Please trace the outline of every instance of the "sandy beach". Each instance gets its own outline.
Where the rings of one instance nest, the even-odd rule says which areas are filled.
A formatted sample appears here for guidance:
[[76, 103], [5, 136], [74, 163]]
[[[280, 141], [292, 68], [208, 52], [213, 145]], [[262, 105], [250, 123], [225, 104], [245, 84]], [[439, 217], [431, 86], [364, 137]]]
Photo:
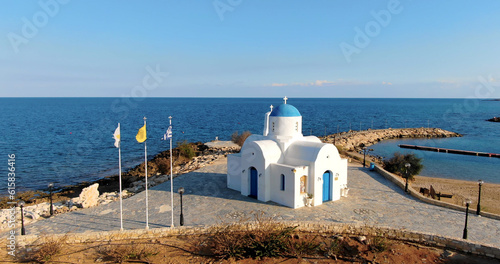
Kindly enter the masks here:
[[[430, 189], [431, 184], [437, 193], [441, 192], [443, 194], [452, 194], [453, 198], [441, 198], [442, 201], [462, 206], [465, 206], [465, 200], [470, 198], [471, 202], [470, 208], [475, 209], [477, 208], [479, 186], [477, 181], [470, 181], [432, 177], [420, 176], [414, 176], [415, 180], [411, 183], [410, 187], [414, 188], [418, 192], [421, 187]], [[500, 214], [500, 184], [494, 184], [485, 182], [482, 186], [481, 197], [481, 210], [489, 213]], [[347, 152], [348, 156], [354, 161], [362, 163], [363, 157], [361, 154], [354, 152]], [[367, 165], [370, 162], [374, 162], [382, 167], [381, 161], [374, 157], [367, 155]]]
[[[441, 198], [441, 200], [447, 202], [459, 205], [465, 205], [465, 200], [468, 199], [472, 200], [471, 208], [476, 209], [478, 200], [478, 188], [479, 190], [478, 182], [450, 179], [419, 176], [415, 176], [415, 180], [410, 186], [416, 190], [419, 191], [421, 187], [428, 188], [432, 185], [435, 190], [444, 194], [452, 194], [453, 198]], [[492, 213], [500, 214], [500, 184], [483, 183], [481, 193], [481, 210]]]

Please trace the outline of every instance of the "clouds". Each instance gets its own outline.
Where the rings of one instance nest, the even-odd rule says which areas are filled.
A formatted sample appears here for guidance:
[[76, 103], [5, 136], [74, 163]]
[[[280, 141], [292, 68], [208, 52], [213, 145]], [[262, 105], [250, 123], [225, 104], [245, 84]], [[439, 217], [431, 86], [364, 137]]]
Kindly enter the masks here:
[[360, 85], [365, 84], [365, 83], [353, 81], [348, 81], [340, 79], [335, 81], [322, 80], [318, 80], [310, 82], [305, 82], [283, 83], [273, 83], [267, 86], [276, 87], [326, 87], [339, 86], [356, 85]]

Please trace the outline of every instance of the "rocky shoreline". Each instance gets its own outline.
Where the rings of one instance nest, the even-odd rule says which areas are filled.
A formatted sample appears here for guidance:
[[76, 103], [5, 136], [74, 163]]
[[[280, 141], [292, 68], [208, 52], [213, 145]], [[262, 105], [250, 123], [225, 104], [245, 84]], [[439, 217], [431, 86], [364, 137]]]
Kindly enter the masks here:
[[[92, 182], [84, 182], [74, 186], [65, 187], [53, 194], [54, 201], [53, 206], [54, 215], [86, 208], [110, 203], [119, 199], [119, 195], [118, 174]], [[172, 169], [174, 178], [180, 175], [196, 170], [212, 163], [219, 159], [226, 157], [228, 154], [239, 152], [240, 148], [238, 145], [227, 142], [224, 144], [204, 144], [199, 142], [197, 143], [186, 143], [193, 150], [196, 156], [191, 159], [186, 159], [178, 148], [173, 149], [174, 160]], [[26, 203], [24, 208], [25, 224], [29, 224], [42, 218], [46, 218], [50, 217], [50, 204], [47, 195], [40, 191], [19, 194]], [[170, 174], [161, 174], [161, 170], [170, 172], [170, 151], [168, 150], [158, 154], [152, 159], [148, 161], [148, 187], [152, 187], [166, 181], [170, 180]], [[126, 198], [145, 190], [144, 163], [142, 163], [122, 174], [123, 189], [121, 197]], [[18, 206], [10, 210], [11, 206], [5, 203], [0, 211], [0, 231], [8, 229], [8, 223], [13, 210], [17, 211], [16, 215], [20, 214]], [[165, 159], [168, 159], [167, 166], [164, 167]]]
[[329, 135], [325, 137], [319, 137], [323, 142], [335, 144], [339, 149], [339, 151], [361, 151], [365, 147], [375, 144], [383, 140], [403, 138], [437, 138], [456, 137], [460, 137], [463, 135], [453, 132], [452, 132], [438, 128], [412, 128], [396, 129], [388, 128], [390, 129], [371, 130], [371, 129], [363, 131], [353, 131], [345, 132]]
[[[329, 135], [325, 137], [319, 137], [323, 142], [332, 143], [338, 147], [340, 152], [352, 156], [363, 148], [377, 143], [383, 140], [401, 138], [428, 138], [461, 137], [460, 134], [437, 128], [409, 128], [405, 129], [392, 129], [357, 131], [352, 131]], [[84, 182], [74, 186], [68, 186], [54, 194], [54, 214], [58, 214], [112, 202], [119, 199], [118, 174], [92, 182]], [[239, 152], [240, 147], [233, 143], [221, 141], [204, 144], [200, 142], [194, 143], [186, 143], [182, 146], [173, 149], [173, 173], [174, 178], [178, 176], [195, 170], [210, 164], [230, 154]], [[169, 180], [170, 162], [170, 151], [166, 150], [158, 154], [152, 159], [148, 161], [148, 187], [152, 187]], [[43, 196], [43, 192], [33, 192], [32, 196], [24, 195], [22, 199], [27, 203], [24, 208], [25, 222], [28, 224], [41, 218], [49, 217], [50, 204], [47, 197]], [[122, 174], [123, 190], [123, 199], [140, 192], [145, 189], [144, 162]], [[8, 220], [11, 213], [10, 206], [4, 206], [0, 213], [0, 230], [7, 230]], [[194, 152], [194, 157], [188, 158], [184, 152], [187, 148]]]

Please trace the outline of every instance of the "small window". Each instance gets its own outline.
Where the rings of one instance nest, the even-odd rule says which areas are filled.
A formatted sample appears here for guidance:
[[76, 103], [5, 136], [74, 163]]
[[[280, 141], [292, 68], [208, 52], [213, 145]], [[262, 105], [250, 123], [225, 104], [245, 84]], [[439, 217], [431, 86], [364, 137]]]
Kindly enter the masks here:
[[276, 123], [272, 122], [272, 130], [274, 133], [275, 129], [275, 124]]
[[298, 133], [299, 129], [299, 124], [300, 123], [296, 122], [296, 130]]
[[281, 191], [285, 191], [285, 176], [286, 175], [282, 174], [280, 176], [280, 189]]
[[300, 178], [300, 193], [302, 194], [306, 193], [307, 187], [307, 175], [306, 177], [305, 175]]

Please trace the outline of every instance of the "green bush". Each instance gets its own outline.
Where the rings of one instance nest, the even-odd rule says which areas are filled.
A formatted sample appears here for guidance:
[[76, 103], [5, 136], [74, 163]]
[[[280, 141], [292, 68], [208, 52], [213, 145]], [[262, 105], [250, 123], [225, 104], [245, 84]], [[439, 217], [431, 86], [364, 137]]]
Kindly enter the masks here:
[[189, 159], [191, 159], [196, 156], [195, 150], [194, 149], [192, 145], [185, 140], [186, 141], [179, 142], [177, 143], [177, 147], [179, 151], [179, 155], [185, 157]]
[[411, 165], [408, 169], [408, 180], [413, 180], [413, 176], [419, 174], [423, 168], [423, 166], [421, 163], [422, 159], [417, 157], [414, 153], [407, 154], [403, 154], [396, 152], [393, 157], [389, 159], [384, 161], [383, 166], [387, 171], [394, 173], [403, 177], [406, 177], [406, 169], [405, 164], [408, 163]]

